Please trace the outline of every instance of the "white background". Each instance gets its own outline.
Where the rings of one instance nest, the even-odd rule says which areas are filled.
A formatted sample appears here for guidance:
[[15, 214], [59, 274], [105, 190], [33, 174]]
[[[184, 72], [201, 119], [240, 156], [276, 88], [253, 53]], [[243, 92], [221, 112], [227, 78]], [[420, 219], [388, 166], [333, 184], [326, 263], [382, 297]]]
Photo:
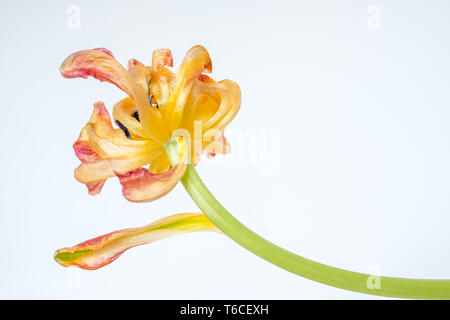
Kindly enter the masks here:
[[[247, 162], [246, 148], [237, 148], [224, 159], [241, 156], [244, 161], [203, 160], [197, 170], [224, 205], [249, 227], [278, 244], [301, 255], [330, 265], [363, 272], [378, 270], [382, 275], [427, 278], [450, 278], [450, 197], [450, 60], [450, 1], [347, 1], [2, 1], [0, 5], [1, 170], [0, 199], [0, 298], [35, 298], [266, 299], [364, 299], [372, 297], [332, 288], [292, 275], [254, 256], [222, 235], [205, 233], [184, 235], [130, 250], [112, 264], [95, 272], [63, 268], [53, 261], [53, 251], [117, 229], [143, 225], [172, 213], [198, 211], [181, 185], [163, 199], [143, 205], [126, 202], [116, 179], [107, 182], [102, 193], [94, 198], [72, 176], [78, 162], [71, 147], [92, 112], [92, 103], [103, 100], [109, 108], [125, 95], [112, 85], [94, 80], [66, 80], [57, 71], [65, 57], [77, 50], [106, 46], [123, 65], [131, 57], [150, 64], [153, 49], [171, 48], [177, 68], [185, 52], [196, 43], [204, 45], [212, 55], [214, 79], [232, 78], [242, 87], [242, 108], [227, 132], [278, 132], [279, 140], [270, 151], [280, 160], [267, 175], [261, 158]], [[80, 29], [70, 29], [68, 8], [73, 4], [80, 8]]]

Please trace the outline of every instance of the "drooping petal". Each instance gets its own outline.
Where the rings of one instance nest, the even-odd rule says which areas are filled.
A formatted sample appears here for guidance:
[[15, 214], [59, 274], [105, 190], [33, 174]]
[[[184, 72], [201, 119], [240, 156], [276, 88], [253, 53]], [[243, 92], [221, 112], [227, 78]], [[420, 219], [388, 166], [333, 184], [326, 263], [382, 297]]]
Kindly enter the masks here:
[[200, 76], [203, 72], [212, 72], [212, 63], [209, 55], [207, 51], [204, 47], [198, 45], [191, 48], [186, 54], [176, 74], [175, 87], [169, 101], [165, 111], [164, 117], [167, 121], [169, 130], [172, 131], [177, 128], [180, 122], [186, 100], [188, 98], [192, 85], [193, 80]]
[[102, 48], [95, 49], [78, 51], [67, 57], [60, 67], [61, 75], [67, 78], [75, 78], [79, 77], [84, 78], [91, 76], [101, 81], [106, 81], [114, 84], [129, 95], [133, 97], [131, 80], [128, 72], [113, 56], [109, 50]]
[[75, 178], [80, 182], [86, 184], [91, 195], [99, 193], [106, 179], [115, 176], [115, 172], [123, 173], [133, 170], [151, 162], [160, 152], [162, 149], [159, 144], [150, 140], [132, 140], [128, 139], [122, 130], [113, 128], [109, 114], [102, 102], [99, 102], [94, 105], [94, 110], [90, 120], [82, 130], [78, 139], [74, 145], [75, 153], [82, 163], [79, 167], [75, 169]]
[[114, 261], [123, 253], [127, 250], [133, 247], [149, 243], [179, 234], [201, 231], [212, 231], [219, 232], [217, 228], [209, 221], [207, 217], [201, 214], [187, 213], [170, 216], [159, 220], [143, 227], [119, 230], [81, 243], [73, 247], [60, 249], [56, 251], [54, 257], [57, 262], [65, 267], [72, 266], [76, 266], [84, 269], [93, 270], [100, 268]]
[[176, 165], [168, 170], [156, 174], [152, 173], [146, 168], [139, 168], [123, 174], [116, 172], [120, 182], [123, 187], [123, 194], [126, 199], [132, 202], [149, 202], [162, 197], [174, 188], [185, 172], [187, 164], [188, 153], [185, 142], [179, 143], [180, 149], [179, 161]]

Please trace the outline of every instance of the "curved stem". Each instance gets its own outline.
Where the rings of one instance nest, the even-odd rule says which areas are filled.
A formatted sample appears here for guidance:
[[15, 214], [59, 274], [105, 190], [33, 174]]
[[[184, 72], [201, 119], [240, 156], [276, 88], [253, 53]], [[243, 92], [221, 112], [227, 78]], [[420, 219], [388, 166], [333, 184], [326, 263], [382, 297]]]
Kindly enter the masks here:
[[[411, 279], [377, 276], [349, 271], [319, 263], [297, 255], [274, 244], [263, 238], [245, 226], [230, 214], [211, 193], [200, 178], [193, 165], [189, 164], [185, 173], [181, 180], [186, 190], [194, 201], [203, 212], [221, 231], [246, 249], [269, 262], [297, 275], [328, 285], [352, 291], [375, 295], [390, 297], [425, 299], [450, 299], [450, 280]], [[165, 147], [171, 161], [177, 161], [178, 157], [177, 152], [174, 152], [174, 145], [169, 144]]]

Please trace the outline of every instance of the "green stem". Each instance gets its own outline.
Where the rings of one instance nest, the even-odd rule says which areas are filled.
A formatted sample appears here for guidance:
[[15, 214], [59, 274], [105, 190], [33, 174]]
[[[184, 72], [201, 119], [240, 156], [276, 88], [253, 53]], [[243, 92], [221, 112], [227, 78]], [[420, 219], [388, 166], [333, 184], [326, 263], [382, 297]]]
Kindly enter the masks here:
[[[412, 279], [377, 276], [344, 270], [313, 261], [295, 254], [276, 245], [263, 238], [245, 226], [230, 214], [211, 193], [200, 178], [193, 165], [189, 164], [185, 173], [181, 180], [187, 192], [202, 211], [221, 231], [246, 249], [269, 262], [294, 274], [328, 285], [352, 291], [375, 295], [390, 297], [425, 299], [450, 299], [450, 280]], [[176, 143], [169, 142], [166, 146], [166, 150], [172, 163], [178, 161], [178, 155]]]

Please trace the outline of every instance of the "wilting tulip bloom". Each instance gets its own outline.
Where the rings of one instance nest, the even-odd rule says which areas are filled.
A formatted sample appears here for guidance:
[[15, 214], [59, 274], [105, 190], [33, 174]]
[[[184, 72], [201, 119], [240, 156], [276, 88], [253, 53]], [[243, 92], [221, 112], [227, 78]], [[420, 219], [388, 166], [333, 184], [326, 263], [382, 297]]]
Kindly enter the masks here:
[[[203, 150], [210, 154], [229, 152], [230, 148], [223, 134], [226, 125], [234, 118], [240, 107], [240, 88], [235, 82], [228, 80], [217, 82], [203, 73], [212, 71], [211, 59], [203, 46], [194, 46], [187, 53], [176, 74], [169, 69], [174, 64], [170, 50], [164, 49], [153, 51], [152, 65], [148, 67], [133, 59], [128, 62], [128, 71], [115, 59], [110, 51], [102, 48], [79, 51], [69, 56], [60, 67], [61, 74], [66, 78], [89, 77], [112, 83], [129, 95], [113, 107], [114, 128], [110, 115], [103, 102], [96, 102], [89, 122], [84, 126], [74, 146], [75, 153], [82, 163], [75, 171], [75, 179], [87, 185], [90, 195], [96, 195], [101, 191], [106, 179], [117, 176], [122, 185], [125, 198], [134, 202], [146, 202], [159, 198], [171, 190], [185, 173], [188, 161], [196, 165]], [[116, 231], [84, 242], [70, 248], [64, 248], [56, 251], [55, 260], [63, 266], [73, 266], [93, 270], [109, 264], [130, 248], [182, 233], [200, 231], [219, 231], [206, 216], [199, 214], [178, 214], [162, 219], [143, 227]], [[169, 143], [177, 145], [177, 153], [170, 162], [167, 147]]]
[[[154, 200], [168, 193], [177, 183], [184, 174], [188, 158], [195, 165], [198, 161], [202, 151], [212, 154], [229, 152], [230, 148], [223, 134], [225, 127], [234, 118], [240, 107], [240, 88], [235, 82], [228, 80], [217, 82], [203, 73], [212, 71], [211, 58], [203, 46], [194, 46], [186, 54], [176, 74], [166, 67], [173, 67], [173, 60], [170, 50], [164, 49], [154, 51], [151, 66], [146, 66], [134, 59], [129, 60], [127, 70], [115, 59], [110, 51], [102, 48], [79, 51], [69, 56], [60, 67], [61, 74], [66, 78], [89, 77], [112, 83], [129, 95], [113, 107], [113, 116], [117, 129], [113, 127], [109, 113], [102, 102], [97, 102], [90, 120], [84, 127], [74, 145], [75, 153], [82, 163], [75, 171], [75, 178], [86, 185], [91, 195], [96, 195], [101, 191], [106, 179], [117, 176], [123, 187], [123, 195], [131, 202], [146, 202]], [[184, 137], [180, 141], [180, 160], [176, 166], [171, 165], [164, 146], [177, 135]]]
[[57, 250], [54, 257], [57, 262], [64, 266], [76, 266], [86, 269], [96, 269], [109, 264], [130, 248], [182, 233], [200, 231], [220, 231], [256, 255], [292, 273], [329, 285], [353, 291], [392, 297], [423, 298], [431, 299], [436, 298], [450, 299], [450, 279], [412, 279], [377, 276], [378, 285], [375, 289], [368, 283], [374, 276], [328, 266], [297, 255], [268, 241], [246, 227], [230, 214], [211, 193], [202, 181], [195, 168], [203, 151], [210, 155], [229, 152], [230, 148], [223, 134], [225, 127], [234, 118], [240, 107], [240, 90], [237, 84], [229, 80], [217, 82], [203, 73], [212, 71], [211, 58], [202, 46], [195, 46], [187, 52], [176, 74], [167, 68], [173, 65], [171, 52], [165, 49], [153, 51], [152, 65], [148, 67], [134, 59], [130, 60], [126, 69], [116, 61], [110, 51], [101, 48], [76, 52], [66, 59], [60, 69], [64, 77], [71, 78], [91, 76], [114, 84], [129, 95], [113, 107], [114, 128], [110, 115], [102, 102], [97, 102], [90, 120], [84, 127], [74, 145], [75, 152], [82, 163], [75, 171], [75, 178], [86, 185], [91, 195], [99, 194], [107, 178], [117, 176], [123, 187], [123, 195], [129, 200], [135, 202], [147, 202], [165, 195], [181, 180], [187, 192], [204, 214], [181, 214], [170, 216], [143, 227], [116, 231], [81, 243], [73, 247]]

